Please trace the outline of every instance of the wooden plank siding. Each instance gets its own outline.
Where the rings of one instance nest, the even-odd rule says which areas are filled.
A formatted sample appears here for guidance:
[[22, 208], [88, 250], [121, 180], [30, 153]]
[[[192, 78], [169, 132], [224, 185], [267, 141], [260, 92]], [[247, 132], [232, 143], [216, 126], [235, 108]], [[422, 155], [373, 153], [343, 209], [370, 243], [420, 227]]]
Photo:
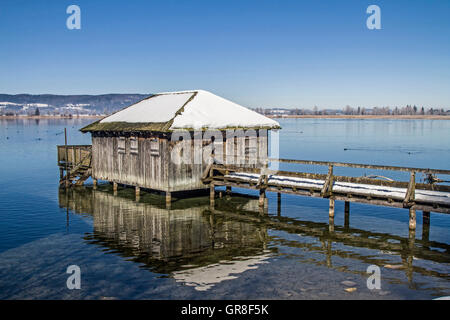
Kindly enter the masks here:
[[[170, 135], [161, 136], [156, 133], [154, 135], [138, 136], [107, 135], [95, 134], [92, 138], [92, 151], [93, 167], [92, 178], [99, 180], [106, 180], [111, 182], [169, 192], [194, 190], [207, 188], [201, 178], [204, 171], [208, 165], [210, 160], [203, 157], [203, 150], [213, 142], [209, 139], [203, 139], [200, 146], [195, 146], [194, 133], [190, 132], [191, 140], [171, 141]], [[227, 155], [233, 155], [236, 162], [240, 156], [245, 153], [245, 148], [255, 148], [259, 159], [265, 162], [268, 157], [267, 134], [266, 130], [255, 130], [258, 134], [253, 138], [240, 137], [226, 140], [226, 134], [223, 130], [223, 159], [226, 159]], [[150, 146], [155, 145], [154, 139], [158, 139], [159, 155], [155, 155]], [[131, 141], [137, 137], [137, 153], [131, 152]], [[125, 138], [125, 152], [119, 151], [119, 140]], [[188, 157], [191, 161], [181, 162], [174, 157]], [[253, 161], [248, 167], [257, 167], [261, 162]], [[196, 150], [200, 150], [200, 158], [194, 161]], [[239, 154], [237, 145], [244, 146]], [[187, 152], [187, 154], [177, 154], [181, 149], [181, 153]], [[221, 144], [215, 143], [216, 147]]]

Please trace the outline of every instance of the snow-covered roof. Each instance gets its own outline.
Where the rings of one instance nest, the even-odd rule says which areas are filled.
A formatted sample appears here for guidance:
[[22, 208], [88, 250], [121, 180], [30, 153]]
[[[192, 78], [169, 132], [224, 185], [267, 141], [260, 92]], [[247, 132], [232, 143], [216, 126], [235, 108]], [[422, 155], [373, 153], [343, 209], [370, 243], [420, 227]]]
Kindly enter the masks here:
[[195, 90], [191, 91], [169, 92], [155, 94], [145, 99], [100, 120], [82, 129], [83, 132], [94, 131], [171, 131], [178, 129], [215, 129], [238, 128], [264, 128], [273, 129], [281, 127], [278, 122], [256, 112], [204, 90]]

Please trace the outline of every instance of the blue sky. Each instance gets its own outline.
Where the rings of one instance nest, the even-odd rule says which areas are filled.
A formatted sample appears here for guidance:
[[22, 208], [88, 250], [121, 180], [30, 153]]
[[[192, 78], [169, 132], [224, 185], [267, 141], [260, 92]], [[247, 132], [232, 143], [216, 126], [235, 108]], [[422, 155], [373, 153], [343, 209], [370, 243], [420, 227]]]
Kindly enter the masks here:
[[[450, 0], [332, 1], [278, 1], [220, 0], [198, 1], [134, 1], [66, 0], [40, 1], [2, 0], [0, 4], [0, 93], [102, 94], [107, 93], [148, 93], [192, 89], [206, 89], [248, 107], [298, 107], [341, 108], [346, 105], [367, 107], [380, 106], [401, 106], [412, 104], [450, 109]], [[67, 30], [66, 25], [66, 7], [76, 3], [81, 9], [81, 30]], [[376, 3], [381, 9], [381, 30], [369, 30], [366, 26], [366, 7]]]

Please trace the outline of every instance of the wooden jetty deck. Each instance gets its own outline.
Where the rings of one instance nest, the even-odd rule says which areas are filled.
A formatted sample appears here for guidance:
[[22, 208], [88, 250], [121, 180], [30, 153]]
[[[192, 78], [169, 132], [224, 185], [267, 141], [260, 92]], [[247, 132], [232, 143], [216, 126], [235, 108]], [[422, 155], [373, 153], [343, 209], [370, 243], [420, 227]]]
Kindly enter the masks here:
[[[281, 193], [304, 196], [325, 198], [329, 199], [329, 209], [330, 225], [334, 225], [335, 200], [345, 201], [345, 214], [349, 213], [350, 202], [354, 202], [400, 208], [405, 208], [409, 210], [409, 228], [415, 230], [416, 226], [416, 210], [422, 210], [425, 224], [429, 224], [430, 212], [445, 213], [450, 213], [450, 186], [436, 176], [440, 175], [450, 175], [450, 170], [359, 164], [349, 163], [283, 159], [268, 159], [273, 162], [305, 165], [319, 167], [328, 167], [328, 174], [292, 171], [270, 170], [266, 167], [260, 168], [215, 164], [208, 165], [203, 174], [202, 180], [206, 187], [210, 187], [210, 203], [214, 207], [215, 191], [215, 186], [226, 186], [227, 193], [231, 193], [231, 187], [259, 190], [259, 206], [265, 207], [266, 192], [274, 192], [278, 194], [278, 206], [281, 206]], [[76, 185], [81, 185], [92, 175], [92, 147], [88, 145], [63, 145], [58, 147], [58, 164], [60, 168], [60, 184], [65, 186]], [[336, 176], [333, 172], [336, 167], [340, 167], [403, 172], [407, 172], [410, 176], [409, 181], [396, 181], [379, 176], [369, 177]], [[428, 183], [417, 183], [416, 174], [424, 174]], [[138, 198], [141, 186], [134, 186], [136, 190], [136, 195]], [[118, 187], [118, 183], [113, 183], [115, 192]], [[94, 179], [94, 186], [98, 183]], [[170, 199], [166, 205], [170, 206]]]

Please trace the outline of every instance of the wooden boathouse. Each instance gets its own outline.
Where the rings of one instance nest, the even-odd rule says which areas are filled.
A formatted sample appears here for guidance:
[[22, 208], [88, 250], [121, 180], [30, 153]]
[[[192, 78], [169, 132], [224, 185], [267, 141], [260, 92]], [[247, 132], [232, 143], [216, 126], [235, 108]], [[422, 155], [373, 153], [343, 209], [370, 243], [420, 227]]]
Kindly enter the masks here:
[[[347, 163], [289, 159], [276, 159], [268, 157], [269, 131], [280, 128], [278, 122], [206, 91], [197, 90], [156, 94], [81, 129], [92, 134], [92, 146], [58, 146], [61, 185], [81, 185], [91, 175], [96, 187], [97, 180], [111, 181], [115, 193], [119, 184], [135, 187], [137, 198], [141, 188], [163, 191], [166, 195], [166, 204], [170, 206], [172, 192], [210, 189], [210, 203], [214, 208], [215, 186], [225, 186], [229, 194], [232, 187], [259, 190], [259, 205], [264, 208], [266, 192], [278, 193], [278, 207], [281, 202], [281, 193], [285, 193], [329, 199], [329, 216], [330, 228], [334, 229], [335, 200], [345, 201], [345, 214], [348, 215], [350, 202], [354, 202], [409, 209], [409, 230], [416, 230], [416, 210], [423, 210], [424, 226], [429, 226], [430, 212], [450, 213], [450, 186], [444, 176], [450, 176], [450, 170]], [[380, 176], [344, 176], [335, 174], [335, 169], [340, 167], [367, 170], [393, 171], [407, 173], [409, 177], [408, 181], [397, 181]], [[269, 163], [296, 164], [328, 168], [328, 173], [271, 170]], [[416, 174], [422, 174], [426, 179], [419, 183]]]

